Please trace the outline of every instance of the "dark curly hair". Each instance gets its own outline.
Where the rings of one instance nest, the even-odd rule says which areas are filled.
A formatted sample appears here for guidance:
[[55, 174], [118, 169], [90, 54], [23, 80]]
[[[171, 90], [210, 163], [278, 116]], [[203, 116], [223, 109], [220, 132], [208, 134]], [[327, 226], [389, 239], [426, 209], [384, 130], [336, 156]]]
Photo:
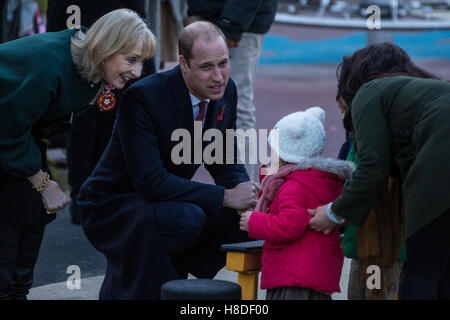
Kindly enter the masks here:
[[345, 111], [343, 120], [347, 135], [353, 133], [353, 126], [351, 118], [351, 105], [354, 97], [362, 85], [377, 78], [404, 75], [422, 78], [439, 79], [438, 77], [420, 68], [414, 64], [407, 53], [401, 48], [394, 44], [385, 42], [385, 43], [374, 44], [354, 52], [352, 56], [344, 56], [342, 61], [338, 67], [336, 72], [338, 83], [338, 89], [336, 99], [339, 104], [341, 99], [345, 105]]

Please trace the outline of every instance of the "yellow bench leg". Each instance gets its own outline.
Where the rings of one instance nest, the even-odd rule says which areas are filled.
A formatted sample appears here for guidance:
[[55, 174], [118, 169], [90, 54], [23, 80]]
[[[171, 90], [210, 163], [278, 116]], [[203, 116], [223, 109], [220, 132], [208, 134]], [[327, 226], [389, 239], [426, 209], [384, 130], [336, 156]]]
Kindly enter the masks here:
[[242, 290], [242, 300], [256, 300], [257, 298], [258, 282], [258, 276], [259, 272], [238, 272], [238, 284], [241, 286]]

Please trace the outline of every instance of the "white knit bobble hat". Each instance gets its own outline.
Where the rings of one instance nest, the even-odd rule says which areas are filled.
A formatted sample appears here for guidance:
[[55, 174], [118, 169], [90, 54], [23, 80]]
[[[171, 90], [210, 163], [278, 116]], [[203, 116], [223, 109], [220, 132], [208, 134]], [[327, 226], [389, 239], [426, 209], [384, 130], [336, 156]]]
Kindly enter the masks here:
[[322, 108], [315, 106], [304, 111], [292, 113], [284, 117], [276, 123], [274, 128], [278, 135], [271, 131], [268, 138], [268, 142], [273, 151], [277, 152], [280, 158], [286, 162], [293, 163], [300, 163], [307, 158], [317, 157], [321, 156], [325, 146], [326, 135], [324, 126], [325, 120], [325, 113]]

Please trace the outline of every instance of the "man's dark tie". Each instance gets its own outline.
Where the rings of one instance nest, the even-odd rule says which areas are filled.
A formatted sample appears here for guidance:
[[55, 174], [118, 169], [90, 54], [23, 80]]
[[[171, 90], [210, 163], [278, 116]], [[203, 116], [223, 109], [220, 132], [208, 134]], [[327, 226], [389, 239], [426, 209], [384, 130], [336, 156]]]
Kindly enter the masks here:
[[199, 104], [199, 112], [197, 116], [196, 121], [203, 121], [205, 114], [206, 107], [208, 103], [207, 101], [201, 101]]

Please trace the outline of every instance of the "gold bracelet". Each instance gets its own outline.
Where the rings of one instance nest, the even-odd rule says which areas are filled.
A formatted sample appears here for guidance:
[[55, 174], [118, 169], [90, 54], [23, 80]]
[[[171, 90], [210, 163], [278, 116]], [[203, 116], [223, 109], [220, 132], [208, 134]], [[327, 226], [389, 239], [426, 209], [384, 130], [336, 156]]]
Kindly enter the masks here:
[[42, 181], [41, 185], [38, 186], [32, 185], [32, 188], [38, 192], [40, 192], [44, 190], [48, 184], [50, 177], [48, 173], [46, 172], [44, 172], [44, 177]]

